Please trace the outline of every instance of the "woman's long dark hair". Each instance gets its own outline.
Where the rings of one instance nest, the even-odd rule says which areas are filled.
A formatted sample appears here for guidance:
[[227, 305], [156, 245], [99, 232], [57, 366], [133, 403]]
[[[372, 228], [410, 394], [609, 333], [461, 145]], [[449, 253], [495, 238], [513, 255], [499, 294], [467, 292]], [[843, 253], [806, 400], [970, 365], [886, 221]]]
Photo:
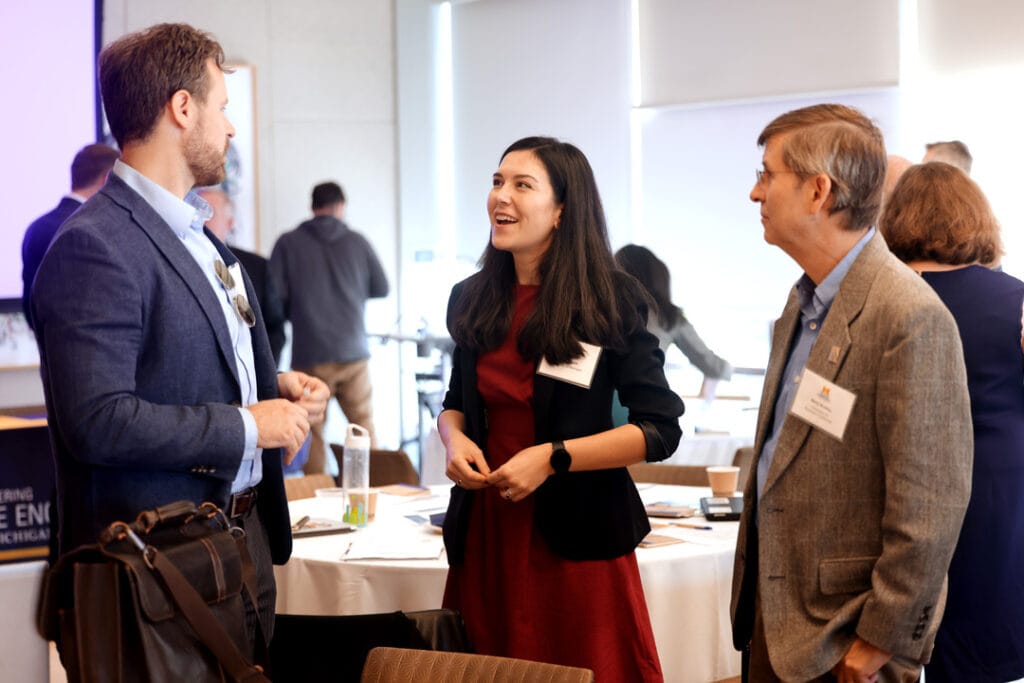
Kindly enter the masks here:
[[642, 246], [630, 244], [621, 248], [615, 255], [615, 260], [623, 270], [638, 280], [646, 290], [655, 305], [660, 326], [666, 330], [671, 329], [679, 318], [685, 320], [682, 310], [671, 301], [671, 286], [669, 268], [648, 249]]
[[[579, 340], [618, 350], [625, 350], [628, 327], [637, 324], [635, 320], [624, 321], [622, 304], [641, 293], [630, 279], [619, 276], [611, 253], [604, 214], [592, 169], [583, 153], [573, 145], [549, 137], [528, 137], [515, 142], [503, 152], [502, 159], [512, 151], [532, 151], [546, 168], [553, 188], [555, 202], [562, 205], [561, 215], [550, 245], [539, 266], [540, 285], [536, 307], [526, 321], [517, 341], [518, 350], [524, 358], [535, 360], [545, 357], [553, 364], [565, 363], [582, 355]], [[512, 253], [496, 249], [489, 241], [480, 261], [481, 271], [465, 283], [449, 324], [454, 341], [461, 346], [478, 351], [490, 350], [499, 346], [508, 334], [511, 319], [516, 277]]]

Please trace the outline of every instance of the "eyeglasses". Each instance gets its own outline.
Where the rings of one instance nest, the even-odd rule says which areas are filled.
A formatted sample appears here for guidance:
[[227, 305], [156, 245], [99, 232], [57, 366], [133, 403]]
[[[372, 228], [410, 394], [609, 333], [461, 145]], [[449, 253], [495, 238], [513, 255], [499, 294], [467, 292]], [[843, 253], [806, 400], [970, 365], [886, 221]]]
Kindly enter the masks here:
[[[238, 316], [248, 327], [253, 328], [256, 322], [256, 316], [244, 293], [239, 292], [239, 287], [230, 269], [222, 260], [218, 259], [214, 263], [215, 271], [221, 283], [226, 289]], [[237, 268], [237, 264], [233, 267]]]
[[765, 169], [755, 169], [756, 178], [757, 184], [761, 184], [772, 177], [773, 175], [780, 174], [795, 174], [800, 175], [800, 173], [796, 171], [785, 170], [781, 171], [773, 171]]

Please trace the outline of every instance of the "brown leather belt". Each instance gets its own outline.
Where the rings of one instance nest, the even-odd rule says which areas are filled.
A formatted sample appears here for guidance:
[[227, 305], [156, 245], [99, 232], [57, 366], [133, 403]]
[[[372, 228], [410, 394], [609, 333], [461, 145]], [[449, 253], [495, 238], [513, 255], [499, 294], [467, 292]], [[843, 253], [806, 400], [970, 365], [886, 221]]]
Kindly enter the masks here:
[[238, 493], [231, 495], [227, 510], [228, 518], [233, 519], [243, 516], [256, 507], [257, 491], [253, 486]]

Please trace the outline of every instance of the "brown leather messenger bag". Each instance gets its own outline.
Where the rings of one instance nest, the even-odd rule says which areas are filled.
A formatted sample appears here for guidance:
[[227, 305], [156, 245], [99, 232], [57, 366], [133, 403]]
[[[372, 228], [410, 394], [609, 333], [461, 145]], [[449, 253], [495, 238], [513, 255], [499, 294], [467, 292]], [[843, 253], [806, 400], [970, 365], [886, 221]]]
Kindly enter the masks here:
[[246, 631], [243, 589], [255, 605], [255, 571], [245, 543], [244, 530], [231, 526], [222, 511], [211, 503], [181, 501], [140, 513], [135, 523], [115, 522], [105, 529], [96, 545], [83, 546], [63, 555], [47, 574], [40, 599], [39, 628], [45, 638], [56, 641], [70, 681], [190, 681], [268, 681], [261, 668], [251, 663], [251, 645]]

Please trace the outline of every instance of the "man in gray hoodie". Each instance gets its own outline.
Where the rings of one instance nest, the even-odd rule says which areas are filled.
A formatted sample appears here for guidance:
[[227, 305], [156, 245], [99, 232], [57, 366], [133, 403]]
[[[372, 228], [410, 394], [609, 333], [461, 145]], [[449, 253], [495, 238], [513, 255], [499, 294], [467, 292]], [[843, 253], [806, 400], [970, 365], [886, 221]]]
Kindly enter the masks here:
[[[343, 223], [345, 197], [342, 188], [336, 182], [325, 182], [314, 187], [312, 193], [313, 218], [280, 236], [271, 254], [270, 269], [283, 301], [286, 316], [292, 323], [292, 368], [300, 368], [327, 383], [349, 422], [365, 427], [373, 439], [372, 392], [368, 368], [369, 353], [364, 320], [366, 299], [387, 296], [389, 285], [381, 264], [367, 239]], [[325, 472], [326, 455], [322, 426], [314, 428], [309, 458], [303, 469], [307, 474]]]

